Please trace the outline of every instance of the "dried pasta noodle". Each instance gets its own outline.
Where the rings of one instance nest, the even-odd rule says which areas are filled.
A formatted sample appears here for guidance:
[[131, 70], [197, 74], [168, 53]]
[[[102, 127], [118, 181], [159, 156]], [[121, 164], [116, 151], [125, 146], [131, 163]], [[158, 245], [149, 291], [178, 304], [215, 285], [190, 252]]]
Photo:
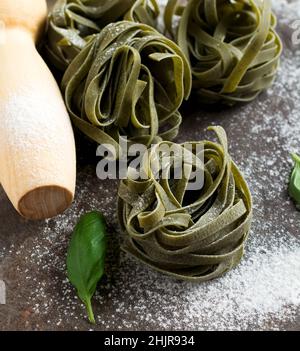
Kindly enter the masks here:
[[188, 98], [191, 90], [191, 73], [187, 60], [178, 46], [151, 27], [146, 25], [127, 21], [121, 21], [107, 26], [88, 43], [69, 65], [62, 80], [62, 86], [67, 107], [74, 124], [85, 134], [93, 140], [100, 144], [110, 144], [120, 151], [119, 142], [123, 135], [127, 137], [129, 143], [141, 143], [148, 146], [161, 140], [171, 140], [177, 136], [182, 119], [178, 110], [183, 100]]
[[[128, 172], [128, 178], [121, 182], [119, 190], [119, 217], [121, 225], [126, 235], [124, 250], [151, 267], [161, 272], [175, 277], [179, 279], [201, 282], [216, 278], [220, 276], [237, 265], [243, 256], [244, 246], [249, 232], [252, 216], [252, 201], [248, 187], [242, 175], [228, 153], [227, 138], [224, 129], [220, 127], [210, 127], [218, 136], [220, 143], [205, 141], [197, 143], [184, 143], [194, 147], [198, 144], [203, 144], [204, 159], [198, 154], [194, 154], [189, 168], [198, 167], [201, 159], [204, 172], [204, 184], [201, 190], [191, 195], [186, 191], [190, 176], [186, 176], [181, 179], [166, 179], [162, 177], [158, 178], [153, 170], [151, 161], [159, 159], [158, 151], [160, 144], [149, 150], [148, 155], [143, 161], [142, 168], [147, 176], [143, 179], [132, 176], [133, 172]], [[171, 171], [172, 162], [162, 165]], [[180, 148], [184, 147], [170, 142], [166, 144]]]
[[48, 37], [47, 40], [46, 51], [51, 62], [60, 70], [64, 71], [72, 60], [80, 51], [85, 46], [91, 35], [97, 34], [108, 24], [124, 19], [124, 20], [133, 21], [155, 26], [157, 18], [159, 14], [159, 8], [156, 0], [57, 0], [49, 16], [47, 33]]
[[[281, 41], [275, 30], [277, 20], [271, 10], [271, 0], [249, 0], [169, 0], [164, 14], [166, 28], [187, 56], [192, 68], [194, 91], [200, 96], [202, 101], [206, 103], [214, 103], [221, 102], [232, 105], [238, 102], [247, 102], [252, 100], [263, 90], [269, 87], [274, 80], [278, 68], [282, 45]], [[176, 17], [178, 24], [173, 25]]]

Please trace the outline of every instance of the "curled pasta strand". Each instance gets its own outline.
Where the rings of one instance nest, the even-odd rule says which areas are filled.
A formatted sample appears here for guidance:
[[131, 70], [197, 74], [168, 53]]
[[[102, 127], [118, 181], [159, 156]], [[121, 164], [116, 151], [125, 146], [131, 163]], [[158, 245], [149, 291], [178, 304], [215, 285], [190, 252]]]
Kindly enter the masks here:
[[[179, 279], [197, 282], [202, 282], [216, 278], [233, 268], [239, 263], [243, 255], [245, 244], [249, 233], [252, 217], [252, 201], [250, 191], [244, 178], [228, 153], [227, 138], [224, 129], [220, 127], [210, 127], [218, 135], [219, 143], [215, 143], [210, 141], [192, 142], [180, 145], [169, 142], [162, 142], [151, 149], [143, 160], [141, 167], [147, 177], [137, 180], [128, 173], [128, 178], [120, 183], [118, 211], [121, 226], [126, 235], [123, 249], [134, 257], [156, 270]], [[176, 150], [189, 146], [189, 150], [196, 150], [196, 145], [202, 145], [203, 153], [202, 157], [194, 151], [194, 155], [190, 159], [190, 168], [203, 167], [204, 181], [202, 188], [198, 191], [187, 190], [188, 176], [180, 179], [159, 177], [161, 169], [152, 166], [160, 157], [158, 151], [164, 143]], [[169, 163], [161, 162], [162, 167], [171, 167], [172, 163], [172, 157]]]
[[[193, 80], [193, 88], [204, 103], [216, 103], [220, 101], [227, 104], [232, 105], [238, 102], [248, 102], [254, 99], [262, 91], [266, 89], [273, 83], [278, 69], [282, 47], [282, 43], [275, 29], [276, 25], [276, 17], [271, 11], [271, 0], [238, 0], [234, 1], [226, 0], [186, 0], [183, 6], [182, 0], [169, 0], [165, 12], [164, 17], [167, 30], [171, 34], [188, 58], [192, 68]], [[173, 26], [175, 18], [179, 18], [178, 25]]]
[[155, 27], [160, 11], [156, 0], [57, 0], [52, 11], [49, 15], [48, 23], [46, 51], [50, 61], [59, 69], [64, 71], [77, 54], [80, 52], [92, 36], [98, 33], [108, 24], [122, 20], [127, 20], [150, 25]]
[[62, 88], [69, 113], [75, 125], [85, 134], [93, 140], [100, 144], [112, 144], [119, 151], [119, 139], [123, 136], [127, 136], [130, 143], [141, 143], [148, 146], [163, 139], [168, 140], [174, 139], [177, 135], [182, 118], [178, 110], [183, 100], [188, 98], [191, 90], [191, 73], [187, 60], [178, 46], [151, 27], [146, 25], [127, 21], [121, 21], [107, 26], [88, 43], [74, 59], [67, 68], [62, 81]]

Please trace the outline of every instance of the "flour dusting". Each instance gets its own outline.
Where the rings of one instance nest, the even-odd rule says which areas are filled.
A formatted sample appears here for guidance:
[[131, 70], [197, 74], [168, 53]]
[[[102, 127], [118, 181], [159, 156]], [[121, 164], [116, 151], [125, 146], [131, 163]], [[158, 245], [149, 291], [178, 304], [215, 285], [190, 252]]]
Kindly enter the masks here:
[[[96, 180], [95, 167], [85, 165], [79, 169], [78, 182], [79, 186], [75, 202], [69, 211], [55, 219], [49, 220], [39, 226], [37, 232], [19, 244], [0, 248], [0, 278], [6, 281], [8, 288], [8, 300], [11, 305], [17, 305], [22, 301], [20, 327], [27, 329], [90, 329], [84, 309], [66, 278], [65, 269], [66, 250], [75, 224], [84, 212], [97, 209], [103, 212], [108, 220], [110, 248], [107, 263], [107, 275], [100, 284], [94, 302], [98, 330], [250, 330], [268, 330], [300, 328], [300, 213], [296, 211], [287, 193], [287, 185], [292, 165], [290, 152], [300, 152], [300, 46], [296, 47], [290, 40], [293, 30], [290, 25], [300, 18], [300, 1], [274, 0], [274, 8], [279, 20], [278, 30], [285, 43], [281, 67], [276, 81], [271, 89], [261, 95], [253, 103], [218, 112], [201, 110], [199, 105], [184, 124], [178, 140], [203, 138], [205, 128], [211, 124], [222, 124], [228, 133], [231, 155], [244, 173], [252, 191], [254, 203], [254, 220], [244, 259], [239, 266], [218, 280], [199, 285], [177, 281], [148, 269], [118, 250], [121, 239], [116, 213], [117, 182]], [[9, 293], [12, 289], [19, 292], [18, 302], [9, 300]], [[15, 310], [15, 317], [20, 319], [20, 311]], [[196, 128], [190, 128], [191, 120]], [[14, 266], [9, 265], [14, 259]]]

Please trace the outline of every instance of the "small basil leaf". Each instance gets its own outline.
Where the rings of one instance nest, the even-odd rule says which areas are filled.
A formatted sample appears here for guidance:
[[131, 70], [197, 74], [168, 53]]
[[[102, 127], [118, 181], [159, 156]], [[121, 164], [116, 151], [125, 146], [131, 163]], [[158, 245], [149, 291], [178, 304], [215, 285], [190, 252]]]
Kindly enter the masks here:
[[298, 155], [294, 154], [292, 154], [292, 157], [295, 162], [295, 165], [293, 170], [292, 173], [289, 186], [289, 193], [291, 197], [295, 202], [298, 209], [300, 210], [300, 158]]
[[67, 271], [70, 282], [74, 285], [77, 290], [79, 297], [85, 305], [87, 310], [90, 322], [95, 324], [95, 320], [91, 304], [91, 300], [96, 290], [97, 284], [102, 277], [104, 273], [105, 260], [107, 244], [106, 229], [106, 223], [103, 215], [97, 212], [91, 212], [81, 217], [80, 221], [76, 226], [69, 247], [67, 257]]

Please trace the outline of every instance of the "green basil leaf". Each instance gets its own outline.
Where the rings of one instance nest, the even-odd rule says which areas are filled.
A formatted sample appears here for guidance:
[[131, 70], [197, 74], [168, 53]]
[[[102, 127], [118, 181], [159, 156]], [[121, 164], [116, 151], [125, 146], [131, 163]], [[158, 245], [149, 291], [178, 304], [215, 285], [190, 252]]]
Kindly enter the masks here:
[[292, 154], [292, 157], [295, 162], [295, 165], [293, 170], [292, 173], [289, 186], [289, 193], [291, 197], [295, 202], [298, 209], [300, 210], [300, 157], [296, 154]]
[[67, 267], [68, 277], [71, 283], [76, 287], [79, 297], [86, 306], [90, 322], [95, 324], [95, 320], [91, 304], [91, 300], [96, 290], [97, 284], [102, 277], [104, 273], [105, 260], [107, 244], [106, 229], [106, 223], [103, 215], [97, 212], [91, 212], [81, 217], [80, 221], [76, 226], [69, 246], [67, 258]]

